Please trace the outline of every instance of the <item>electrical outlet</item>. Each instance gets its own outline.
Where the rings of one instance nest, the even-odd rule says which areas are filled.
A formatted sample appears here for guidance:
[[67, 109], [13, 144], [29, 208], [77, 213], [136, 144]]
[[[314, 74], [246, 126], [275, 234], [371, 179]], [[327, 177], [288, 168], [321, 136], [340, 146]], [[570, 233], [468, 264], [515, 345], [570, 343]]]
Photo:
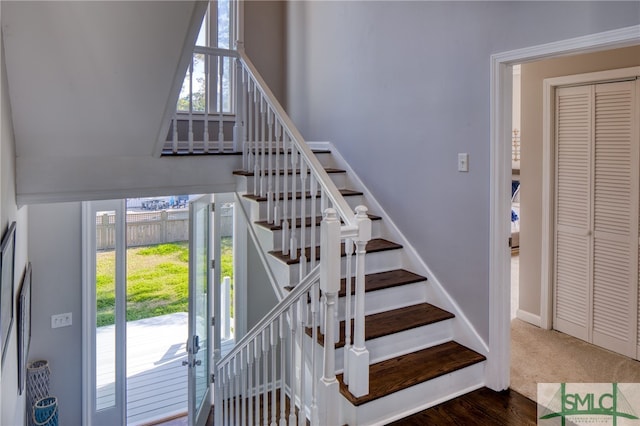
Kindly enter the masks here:
[[72, 314], [70, 311], [69, 313], [65, 313], [51, 316], [51, 328], [57, 328], [71, 326], [72, 324]]
[[469, 170], [469, 154], [467, 153], [458, 153], [458, 171], [461, 172], [468, 172]]

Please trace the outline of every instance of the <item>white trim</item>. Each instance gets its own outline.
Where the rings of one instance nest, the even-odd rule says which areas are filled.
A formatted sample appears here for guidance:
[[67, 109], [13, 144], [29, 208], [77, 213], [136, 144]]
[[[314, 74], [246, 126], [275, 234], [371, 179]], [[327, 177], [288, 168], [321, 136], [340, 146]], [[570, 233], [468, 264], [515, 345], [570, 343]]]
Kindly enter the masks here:
[[521, 320], [541, 328], [541, 318], [540, 316], [521, 309], [518, 309], [516, 313], [516, 317]]
[[[82, 298], [83, 302], [82, 313], [82, 331], [83, 345], [82, 356], [82, 386], [83, 390], [82, 407], [83, 424], [90, 425], [107, 421], [119, 423], [126, 422], [127, 415], [126, 339], [126, 236], [125, 199], [120, 199], [82, 203]], [[116, 210], [115, 233], [115, 348], [115, 401], [113, 407], [98, 412], [96, 408], [96, 387], [97, 357], [95, 320], [96, 316], [96, 295], [95, 291], [96, 269], [95, 255], [96, 251], [96, 212], [103, 210]]]
[[30, 204], [51, 203], [115, 199], [148, 197], [159, 196], [166, 196], [177, 193], [192, 194], [200, 194], [234, 192], [236, 184], [231, 181], [220, 185], [216, 184], [194, 185], [188, 185], [169, 187], [162, 187], [144, 188], [146, 187], [108, 190], [77, 191], [61, 192], [34, 193], [17, 195], [16, 199], [19, 207]]
[[505, 153], [509, 151], [511, 144], [510, 135], [511, 101], [506, 95], [510, 94], [512, 82], [505, 74], [511, 64], [548, 58], [629, 46], [640, 44], [640, 25], [613, 30], [505, 52], [492, 55], [490, 64], [491, 80], [490, 105], [491, 133], [490, 220], [490, 242], [489, 253], [490, 259], [489, 282], [490, 289], [489, 336], [490, 355], [487, 362], [486, 385], [495, 390], [507, 389], [509, 382], [510, 357], [509, 302], [510, 287], [508, 270], [509, 266], [509, 249], [504, 240], [508, 223], [508, 181], [511, 175], [511, 164], [504, 159]]
[[341, 155], [337, 148], [330, 142], [306, 142], [312, 149], [321, 150], [330, 150], [337, 166], [346, 170], [348, 178], [352, 184], [363, 192], [367, 207], [371, 212], [383, 217], [384, 227], [383, 231], [389, 235], [382, 235], [400, 243], [403, 247], [403, 266], [409, 266], [416, 273], [421, 274], [427, 277], [425, 285], [431, 301], [454, 314], [457, 318], [453, 327], [454, 338], [460, 343], [484, 355], [488, 354], [489, 348], [457, 303], [445, 289], [441, 283], [406, 237], [399, 229], [384, 209], [377, 201], [371, 192]]
[[553, 197], [555, 183], [554, 179], [555, 161], [555, 134], [554, 129], [555, 103], [555, 88], [562, 86], [569, 86], [630, 79], [640, 75], [640, 66], [633, 67], [549, 78], [543, 80], [543, 133], [542, 206], [541, 277], [540, 306], [540, 328], [551, 329], [553, 324], [553, 253], [554, 231], [554, 208]]
[[[93, 401], [95, 401], [95, 386], [92, 386], [93, 368], [92, 352], [91, 348], [95, 348], [95, 336], [91, 329], [89, 319], [93, 311], [95, 296], [95, 287], [88, 284], [95, 281], [95, 257], [88, 254], [95, 245], [95, 233], [89, 232], [89, 227], [92, 221], [92, 211], [88, 202], [83, 202], [81, 215], [82, 221], [82, 349], [82, 424], [90, 426], [92, 422]], [[95, 223], [95, 218], [93, 218], [93, 223]]]

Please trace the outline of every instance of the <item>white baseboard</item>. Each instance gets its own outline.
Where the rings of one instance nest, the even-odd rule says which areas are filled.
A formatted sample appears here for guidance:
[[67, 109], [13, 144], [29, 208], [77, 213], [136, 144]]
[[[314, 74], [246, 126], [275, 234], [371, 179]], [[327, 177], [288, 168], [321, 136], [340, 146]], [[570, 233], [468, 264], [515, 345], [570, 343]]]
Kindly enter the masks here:
[[541, 327], [541, 317], [538, 315], [525, 311], [521, 309], [518, 309], [516, 313], [516, 317], [521, 320], [529, 323], [538, 327]]

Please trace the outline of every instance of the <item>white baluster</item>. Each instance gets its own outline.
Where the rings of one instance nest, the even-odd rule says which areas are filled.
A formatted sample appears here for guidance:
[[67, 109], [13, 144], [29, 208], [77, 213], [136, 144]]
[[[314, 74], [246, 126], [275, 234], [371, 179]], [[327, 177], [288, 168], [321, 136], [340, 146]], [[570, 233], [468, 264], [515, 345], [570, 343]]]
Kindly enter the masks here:
[[[274, 222], [277, 226], [281, 222], [280, 201], [281, 194], [280, 189], [281, 174], [279, 157], [280, 159], [280, 140], [282, 127], [278, 120], [275, 127], [275, 192], [274, 199], [275, 197], [274, 215]], [[284, 178], [286, 182], [286, 174]]]
[[278, 324], [278, 320], [276, 317], [270, 326], [270, 332], [271, 354], [271, 379], [272, 383], [271, 390], [271, 421], [270, 426], [277, 426], [276, 419], [277, 421], [277, 385], [276, 362], [276, 356], [277, 338], [276, 336]]
[[356, 246], [356, 270], [355, 275], [356, 279], [354, 333], [354, 344], [349, 353], [351, 358], [349, 362], [350, 377], [349, 378], [349, 389], [352, 394], [357, 397], [365, 395], [369, 392], [369, 353], [365, 345], [365, 298], [365, 262], [366, 244], [371, 238], [371, 222], [367, 215], [367, 208], [363, 206], [357, 206], [355, 218], [358, 224], [359, 232], [355, 242]]
[[300, 248], [299, 277], [300, 282], [306, 275], [307, 262], [306, 249], [306, 231], [305, 227], [306, 215], [306, 192], [307, 170], [307, 162], [303, 160], [301, 155], [300, 168], [301, 192], [301, 204], [300, 241]]
[[[223, 407], [223, 387], [221, 382], [222, 374], [220, 367], [216, 367], [215, 371], [215, 375], [216, 379], [214, 385], [214, 405], [218, 407]], [[223, 420], [222, 411], [224, 411], [220, 409], [214, 411], [214, 424], [223, 424]]]
[[336, 408], [339, 403], [339, 385], [335, 376], [335, 345], [331, 343], [335, 341], [335, 329], [333, 325], [337, 298], [340, 287], [340, 221], [335, 210], [330, 208], [324, 211], [324, 217], [321, 225], [320, 282], [321, 290], [325, 298], [325, 331], [323, 352], [323, 374], [319, 384], [319, 390], [320, 424], [338, 424], [338, 415]]
[[262, 333], [262, 348], [263, 354], [262, 353], [263, 364], [263, 384], [262, 389], [263, 403], [262, 412], [263, 426], [268, 426], [269, 422], [268, 413], [269, 401], [268, 397], [269, 383], [269, 340], [268, 331], [266, 328]]
[[310, 267], [312, 270], [315, 266], [317, 261], [316, 259], [317, 255], [316, 250], [316, 234], [317, 196], [317, 191], [318, 187], [316, 178], [314, 174], [311, 174], [310, 179], [311, 206], [310, 225]]
[[306, 426], [306, 393], [305, 380], [306, 376], [305, 349], [305, 326], [306, 328], [305, 318], [307, 314], [307, 310], [308, 292], [305, 292], [299, 300], [298, 321], [300, 356], [300, 383], [299, 387], [300, 397], [300, 410], [298, 418], [298, 426]]
[[246, 361], [246, 352], [247, 346], [241, 349], [239, 353], [240, 361], [240, 383], [241, 381], [240, 392], [241, 400], [240, 406], [241, 416], [239, 426], [246, 426], [247, 400], [247, 389], [246, 378], [247, 368], [245, 367]]
[[289, 165], [288, 158], [289, 143], [288, 142], [290, 139], [288, 133], [284, 131], [283, 138], [283, 171], [284, 169], [283, 178], [283, 206], [282, 239], [282, 251], [284, 255], [289, 255], [289, 233], [288, 208], [289, 203], [288, 198]]
[[223, 117], [223, 96], [224, 92], [223, 88], [224, 68], [224, 56], [219, 56], [218, 61], [219, 66], [218, 69], [218, 114], [219, 119], [218, 126], [218, 152], [224, 152], [224, 122]]
[[261, 161], [260, 170], [261, 168], [260, 185], [260, 196], [265, 198], [266, 194], [266, 183], [265, 181], [266, 167], [266, 109], [265, 100], [262, 93], [260, 93], [260, 132], [261, 152], [260, 157]]
[[312, 425], [319, 424], [319, 414], [317, 400], [317, 390], [319, 377], [317, 363], [317, 356], [318, 350], [317, 346], [318, 336], [318, 321], [319, 299], [320, 295], [319, 286], [319, 282], [313, 284], [311, 291], [311, 315], [312, 337], [312, 359], [311, 368], [312, 386], [311, 417], [311, 421]]
[[[279, 319], [280, 356], [280, 374], [281, 378], [280, 383], [280, 414], [278, 426], [287, 426], [286, 415], [286, 395], [285, 391], [286, 383], [286, 364], [285, 362], [287, 353], [286, 352], [286, 336], [285, 331], [286, 313], [283, 313]], [[293, 358], [290, 362], [294, 364]]]
[[252, 424], [253, 420], [254, 400], [253, 396], [255, 391], [253, 384], [253, 378], [254, 356], [254, 344], [250, 341], [247, 346], [247, 383], [248, 390], [247, 395], [247, 406], [248, 410], [247, 417], [247, 424]]
[[273, 213], [274, 206], [273, 177], [273, 163], [272, 159], [273, 155], [273, 111], [268, 107], [267, 114], [267, 125], [268, 139], [267, 143], [268, 151], [267, 176], [267, 220], [269, 224], [274, 224]]
[[290, 306], [289, 310], [290, 342], [290, 395], [290, 406], [288, 426], [297, 426], [297, 418], [295, 409], [297, 390], [296, 385], [297, 381], [296, 376], [296, 367], [297, 363], [296, 358], [296, 328], [297, 318], [296, 305], [295, 303]]
[[254, 371], [255, 375], [254, 380], [254, 398], [253, 402], [254, 408], [254, 421], [253, 425], [260, 426], [260, 377], [259, 373], [260, 369], [260, 357], [261, 353], [260, 348], [260, 334], [254, 340]]
[[227, 419], [227, 423], [225, 424], [231, 425], [231, 396], [232, 398], [231, 391], [232, 391], [231, 386], [231, 371], [230, 373], [231, 368], [229, 364], [225, 364], [225, 370], [224, 379], [227, 385], [225, 386], [226, 390], [227, 400], [226, 407], [227, 409], [225, 415]]
[[247, 149], [248, 153], [247, 168], [244, 170], [248, 172], [255, 170], [255, 145], [254, 126], [253, 113], [254, 109], [252, 100], [253, 88], [251, 80], [247, 80], [247, 87], [246, 104], [245, 108], [247, 112], [246, 117], [247, 115], [246, 126], [247, 124], [246, 134], [248, 145]]
[[290, 258], [293, 260], [297, 259], [298, 254], [297, 251], [297, 239], [296, 232], [297, 226], [296, 219], [296, 200], [297, 196], [296, 185], [297, 178], [296, 177], [296, 171], [298, 159], [298, 154], [292, 140], [291, 147], [291, 154], [292, 176], [291, 210], [290, 233]]
[[234, 361], [233, 365], [234, 367], [235, 389], [234, 398], [235, 404], [234, 402], [235, 410], [235, 424], [241, 424], [240, 413], [240, 409], [241, 405], [240, 400], [241, 393], [240, 388], [240, 380], [241, 370], [239, 364], [240, 360], [238, 355], [234, 357]]
[[260, 151], [259, 131], [260, 115], [260, 105], [258, 101], [259, 97], [258, 88], [255, 84], [254, 87], [254, 153], [255, 157], [254, 168], [254, 195], [260, 195], [260, 189], [258, 184], [260, 180], [260, 174], [262, 173], [262, 169], [260, 167], [261, 162]]
[[345, 286], [345, 345], [343, 351], [344, 355], [345, 355], [343, 360], [344, 366], [343, 368], [344, 372], [343, 378], [345, 383], [348, 384], [349, 374], [348, 376], [349, 366], [349, 352], [351, 347], [352, 321], [352, 257], [354, 250], [353, 239], [346, 239], [345, 243], [346, 263]]

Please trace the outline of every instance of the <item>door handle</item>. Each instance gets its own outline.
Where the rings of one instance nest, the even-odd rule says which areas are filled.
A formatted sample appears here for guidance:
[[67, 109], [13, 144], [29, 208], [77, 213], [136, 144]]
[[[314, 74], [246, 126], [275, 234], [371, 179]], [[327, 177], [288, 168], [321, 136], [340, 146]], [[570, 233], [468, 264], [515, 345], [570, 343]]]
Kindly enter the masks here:
[[192, 352], [194, 354], [198, 353], [201, 348], [199, 342], [199, 336], [194, 334], [192, 342], [193, 349]]

